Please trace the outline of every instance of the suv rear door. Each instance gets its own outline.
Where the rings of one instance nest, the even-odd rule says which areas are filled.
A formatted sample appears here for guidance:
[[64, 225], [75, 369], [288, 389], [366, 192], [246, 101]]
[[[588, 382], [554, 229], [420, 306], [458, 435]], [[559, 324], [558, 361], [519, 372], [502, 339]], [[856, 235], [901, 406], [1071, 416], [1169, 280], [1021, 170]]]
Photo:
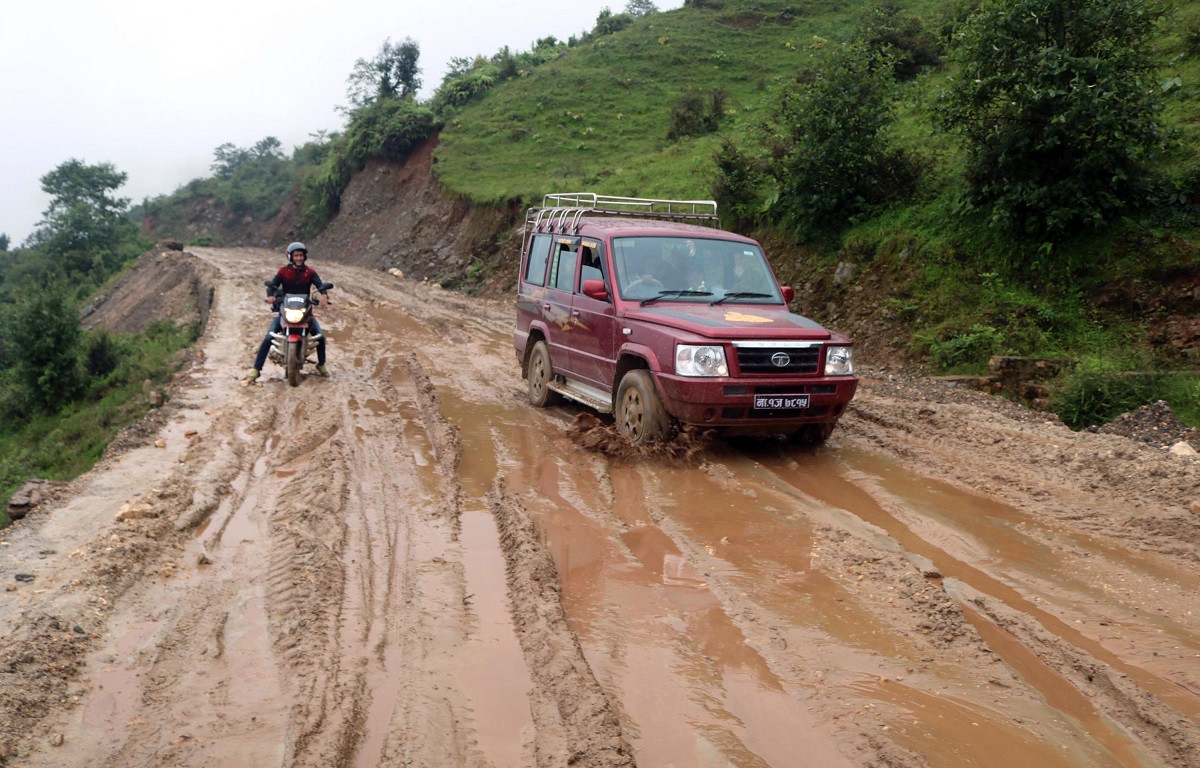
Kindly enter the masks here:
[[573, 374], [575, 370], [573, 349], [578, 331], [578, 323], [572, 312], [573, 291], [578, 284], [579, 238], [573, 237], [554, 236], [550, 246], [549, 269], [544, 296], [540, 306], [546, 323], [552, 365], [557, 373]]

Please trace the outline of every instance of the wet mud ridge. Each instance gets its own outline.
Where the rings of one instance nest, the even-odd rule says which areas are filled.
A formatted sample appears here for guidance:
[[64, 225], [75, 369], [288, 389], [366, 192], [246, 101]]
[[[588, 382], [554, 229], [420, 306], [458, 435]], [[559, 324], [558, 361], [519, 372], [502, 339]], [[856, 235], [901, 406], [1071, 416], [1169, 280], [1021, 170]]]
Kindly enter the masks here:
[[1200, 465], [1153, 443], [1110, 434], [1073, 433], [1027, 410], [919, 380], [866, 376], [853, 407], [825, 447], [801, 450], [772, 439], [733, 441], [689, 433], [669, 452], [630, 454], [601, 420], [570, 404], [542, 411], [528, 407], [511, 346], [511, 308], [347, 265], [320, 263], [321, 275], [339, 285], [321, 322], [330, 335], [331, 377], [307, 377], [293, 389], [271, 365], [256, 384], [241, 378], [268, 321], [257, 294], [272, 257], [254, 249], [195, 250], [213, 294], [206, 333], [155, 420], [127, 433], [99, 466], [0, 538], [0, 766], [88, 766], [1200, 766]]

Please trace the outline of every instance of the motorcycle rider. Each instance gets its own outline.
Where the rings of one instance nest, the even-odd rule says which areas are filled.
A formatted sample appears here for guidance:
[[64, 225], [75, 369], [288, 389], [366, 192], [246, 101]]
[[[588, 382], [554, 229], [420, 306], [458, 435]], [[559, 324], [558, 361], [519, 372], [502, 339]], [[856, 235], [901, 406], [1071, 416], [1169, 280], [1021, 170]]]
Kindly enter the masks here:
[[[316, 287], [320, 294], [319, 303], [323, 308], [328, 303], [327, 292], [320, 289], [322, 282], [316, 272], [307, 265], [307, 247], [301, 242], [292, 242], [287, 249], [287, 263], [279, 269], [267, 289], [266, 301], [272, 305], [275, 315], [267, 333], [259, 347], [254, 365], [248, 376], [251, 382], [259, 377], [271, 346], [272, 333], [282, 332], [281, 318], [278, 312], [278, 303], [284, 294], [309, 294], [312, 287]], [[318, 374], [327, 376], [325, 339], [315, 316], [310, 319], [311, 334], [319, 335], [317, 342]]]

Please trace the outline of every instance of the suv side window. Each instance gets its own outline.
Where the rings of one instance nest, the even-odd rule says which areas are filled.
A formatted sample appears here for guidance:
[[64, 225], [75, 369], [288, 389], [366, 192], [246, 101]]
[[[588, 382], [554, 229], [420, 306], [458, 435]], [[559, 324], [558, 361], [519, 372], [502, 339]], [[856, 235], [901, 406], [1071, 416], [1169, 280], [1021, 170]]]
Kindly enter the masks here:
[[604, 280], [603, 261], [603, 247], [601, 243], [593, 241], [584, 240], [581, 245], [580, 258], [582, 263], [580, 281], [580, 285], [582, 289], [583, 282], [590, 279], [599, 280]]
[[534, 234], [531, 239], [531, 243], [525, 276], [525, 281], [540, 286], [545, 285], [546, 270], [549, 254], [549, 248], [552, 238], [550, 234]]
[[569, 240], [559, 240], [555, 252], [554, 261], [551, 266], [551, 282], [556, 289], [571, 292], [574, 287], [575, 270], [578, 260], [577, 241], [573, 242]]

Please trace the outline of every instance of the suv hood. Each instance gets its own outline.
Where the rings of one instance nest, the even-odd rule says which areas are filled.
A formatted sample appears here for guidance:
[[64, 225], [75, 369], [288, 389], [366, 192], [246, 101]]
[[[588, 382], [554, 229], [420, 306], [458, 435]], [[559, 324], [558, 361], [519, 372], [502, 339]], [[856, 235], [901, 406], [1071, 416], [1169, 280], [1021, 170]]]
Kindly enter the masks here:
[[725, 304], [714, 306], [697, 303], [673, 303], [630, 308], [624, 315], [626, 319], [672, 327], [704, 337], [726, 339], [751, 339], [830, 340], [834, 334], [808, 318], [789, 312], [784, 308], [745, 304]]

